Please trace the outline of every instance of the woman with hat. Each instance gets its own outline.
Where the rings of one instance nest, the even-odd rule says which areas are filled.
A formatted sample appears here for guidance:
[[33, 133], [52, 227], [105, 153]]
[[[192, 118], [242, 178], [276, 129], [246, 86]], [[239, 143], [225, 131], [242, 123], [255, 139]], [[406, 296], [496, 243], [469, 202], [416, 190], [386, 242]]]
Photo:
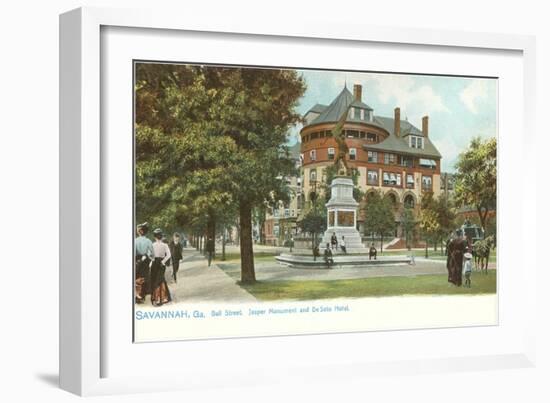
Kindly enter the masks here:
[[162, 230], [157, 228], [153, 232], [155, 240], [153, 244], [154, 259], [152, 263], [150, 280], [151, 284], [151, 301], [154, 306], [160, 306], [171, 301], [171, 297], [165, 278], [166, 263], [171, 257], [170, 249], [167, 244], [162, 241], [163, 235]]
[[148, 223], [144, 223], [137, 226], [137, 234], [138, 236], [135, 240], [135, 297], [136, 303], [143, 303], [145, 299], [145, 295], [149, 293], [149, 269], [150, 263], [153, 258], [153, 243], [146, 236], [148, 229]]

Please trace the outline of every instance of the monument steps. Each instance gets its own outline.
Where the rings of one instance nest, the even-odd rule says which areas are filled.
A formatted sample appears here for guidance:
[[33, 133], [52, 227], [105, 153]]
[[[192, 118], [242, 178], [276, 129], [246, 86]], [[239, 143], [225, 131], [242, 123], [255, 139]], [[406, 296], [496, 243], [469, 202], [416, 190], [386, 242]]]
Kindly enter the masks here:
[[[377, 259], [368, 260], [368, 257], [363, 254], [342, 254], [340, 255], [333, 255], [334, 264], [330, 266], [337, 267], [362, 266], [374, 266], [404, 264], [410, 264], [410, 258], [407, 256], [402, 256], [380, 257]], [[327, 266], [322, 255], [315, 260], [314, 261], [313, 256], [308, 256], [289, 254], [282, 254], [276, 257], [276, 259], [279, 263], [292, 267], [301, 268], [326, 268]]]

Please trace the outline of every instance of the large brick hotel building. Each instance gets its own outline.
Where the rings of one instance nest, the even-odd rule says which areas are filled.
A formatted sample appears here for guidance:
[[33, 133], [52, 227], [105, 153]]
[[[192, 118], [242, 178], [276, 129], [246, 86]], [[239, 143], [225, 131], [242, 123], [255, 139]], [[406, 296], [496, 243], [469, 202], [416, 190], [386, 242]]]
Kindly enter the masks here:
[[[354, 85], [353, 94], [345, 87], [329, 106], [317, 104], [304, 115], [305, 124], [300, 133], [301, 139], [302, 179], [302, 194], [306, 202], [311, 199], [312, 192], [317, 190], [324, 179], [326, 167], [334, 163], [337, 150], [336, 140], [332, 137], [331, 131], [349, 106], [349, 112], [343, 128], [349, 150], [347, 157], [348, 165], [359, 172], [359, 185], [364, 192], [380, 189], [391, 201], [395, 208], [396, 221], [399, 221], [400, 213], [404, 205], [418, 209], [423, 192], [433, 192], [435, 197], [441, 192], [440, 179], [441, 155], [429, 138], [429, 123], [428, 116], [422, 117], [421, 130], [406, 120], [402, 120], [400, 108], [395, 108], [393, 117], [376, 116], [373, 109], [362, 101], [362, 85]], [[398, 228], [397, 236], [401, 235]], [[361, 228], [361, 213], [359, 223]]]

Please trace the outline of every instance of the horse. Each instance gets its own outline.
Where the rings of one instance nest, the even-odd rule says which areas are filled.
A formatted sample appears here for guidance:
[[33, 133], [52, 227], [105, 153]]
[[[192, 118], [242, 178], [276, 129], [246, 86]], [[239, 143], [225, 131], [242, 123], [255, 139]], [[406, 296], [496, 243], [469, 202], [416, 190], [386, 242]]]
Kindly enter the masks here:
[[487, 274], [489, 258], [491, 250], [495, 247], [495, 239], [493, 235], [491, 235], [484, 239], [474, 242], [473, 249], [472, 253], [474, 258], [474, 262], [476, 270], [481, 270], [481, 272]]
[[447, 259], [448, 281], [449, 282], [457, 286], [462, 286], [462, 276], [463, 256], [466, 251], [468, 246], [468, 242], [466, 238], [460, 237], [448, 240], [446, 247], [447, 255]]

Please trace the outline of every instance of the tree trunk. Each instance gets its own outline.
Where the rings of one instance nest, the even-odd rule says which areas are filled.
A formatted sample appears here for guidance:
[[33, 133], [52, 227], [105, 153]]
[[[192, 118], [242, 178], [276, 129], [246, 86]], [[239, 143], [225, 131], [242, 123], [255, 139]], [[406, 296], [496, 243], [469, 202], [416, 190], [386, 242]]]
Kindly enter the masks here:
[[211, 238], [213, 241], [213, 258], [215, 258], [215, 246], [216, 226], [216, 219], [215, 215], [211, 212], [210, 212], [208, 217], [207, 230], [207, 239]]
[[383, 235], [381, 232], [380, 247], [380, 251], [382, 254], [383, 250]]
[[485, 238], [486, 228], [486, 220], [488, 212], [488, 209], [483, 210], [483, 207], [481, 206], [477, 206], [477, 210], [480, 221], [480, 225], [482, 229]]
[[224, 261], [226, 260], [225, 250], [226, 238], [226, 230], [224, 225], [222, 228], [222, 256], [221, 260]]
[[241, 202], [239, 206], [239, 224], [241, 264], [241, 283], [248, 284], [256, 282], [255, 274], [253, 250], [252, 231], [252, 208], [247, 202]]
[[241, 236], [240, 232], [241, 232], [240, 220], [238, 219], [236, 223], [236, 229], [237, 229], [236, 233], [236, 237], [235, 241], [238, 247], [239, 245], [240, 247], [240, 242], [241, 242], [240, 238]]
[[264, 210], [261, 212], [260, 213], [259, 221], [260, 237], [260, 243], [261, 245], [265, 245], [266, 241], [265, 232], [265, 219], [266, 219]]
[[425, 242], [425, 257], [427, 260], [428, 256], [428, 239], [426, 239]]

